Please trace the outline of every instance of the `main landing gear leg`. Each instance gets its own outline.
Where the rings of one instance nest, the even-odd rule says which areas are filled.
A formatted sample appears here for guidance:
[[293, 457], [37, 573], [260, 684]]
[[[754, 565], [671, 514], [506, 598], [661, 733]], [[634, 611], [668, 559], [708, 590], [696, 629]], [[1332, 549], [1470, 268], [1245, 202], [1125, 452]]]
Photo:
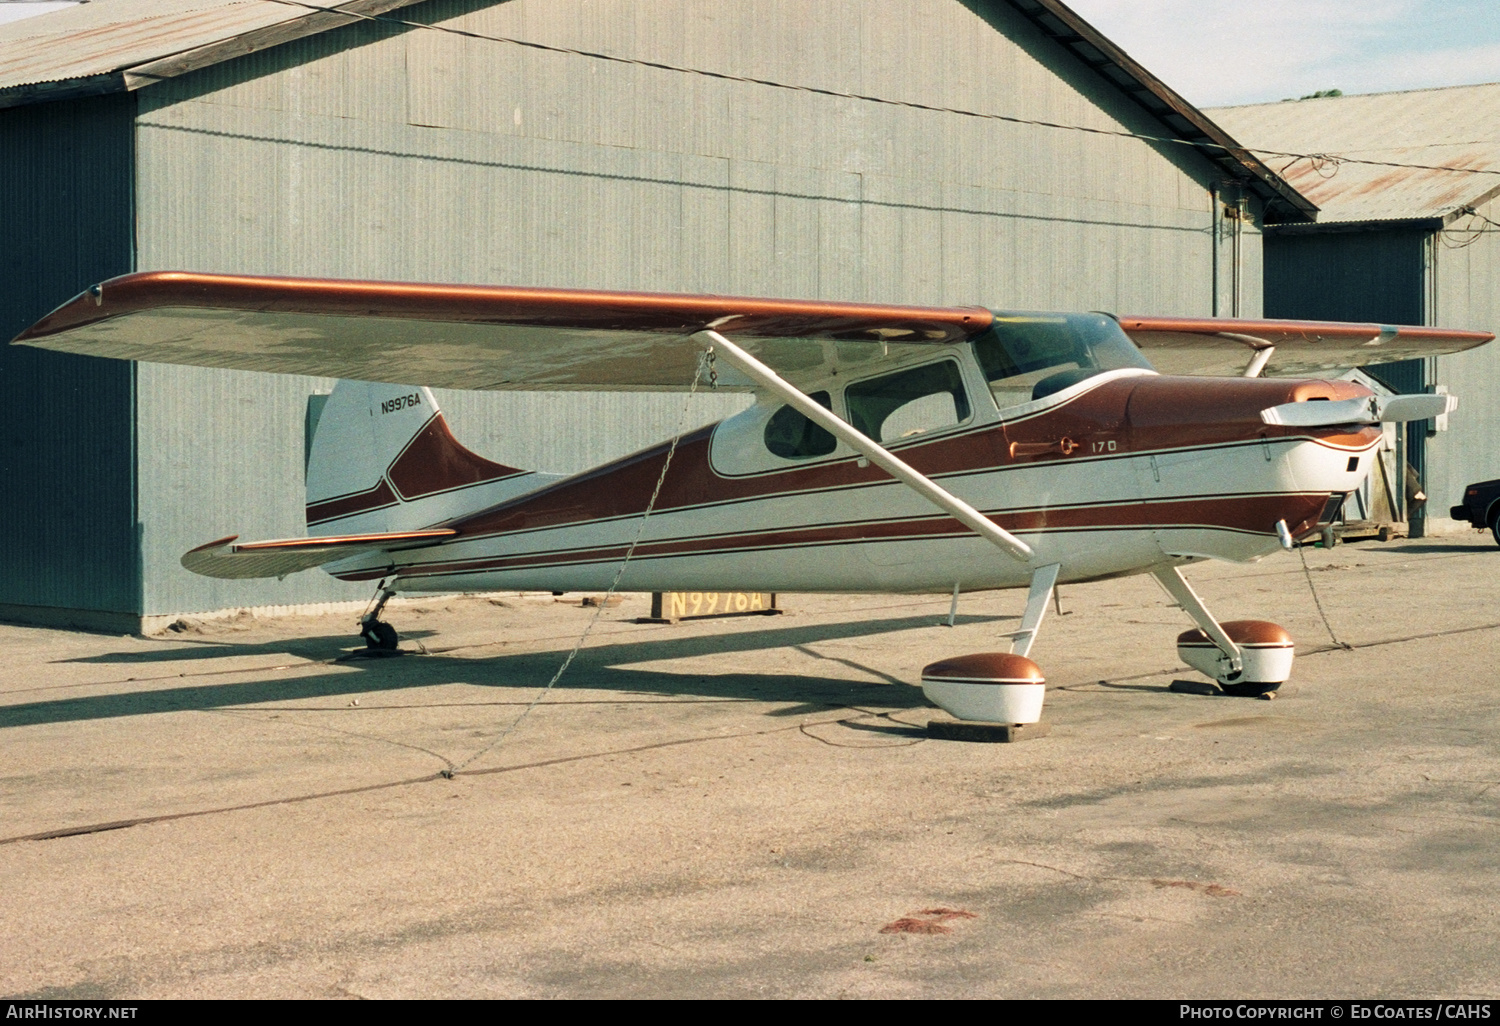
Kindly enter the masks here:
[[1061, 564], [1052, 564], [1037, 569], [1032, 576], [1027, 603], [1020, 630], [1003, 635], [1011, 640], [1011, 655], [1028, 656], [1055, 592], [1055, 588]]
[[391, 625], [378, 619], [388, 601], [396, 592], [392, 586], [395, 582], [393, 578], [381, 582], [372, 607], [360, 619], [360, 636], [364, 638], [368, 649], [379, 651], [397, 651], [399, 638], [397, 633]]
[[1168, 567], [1153, 575], [1175, 601], [1198, 625], [1198, 629], [1180, 634], [1177, 640], [1178, 655], [1190, 666], [1215, 680], [1224, 694], [1251, 697], [1270, 697], [1290, 675], [1294, 654], [1293, 643], [1288, 633], [1277, 624], [1264, 621], [1231, 621], [1219, 624], [1176, 567]]

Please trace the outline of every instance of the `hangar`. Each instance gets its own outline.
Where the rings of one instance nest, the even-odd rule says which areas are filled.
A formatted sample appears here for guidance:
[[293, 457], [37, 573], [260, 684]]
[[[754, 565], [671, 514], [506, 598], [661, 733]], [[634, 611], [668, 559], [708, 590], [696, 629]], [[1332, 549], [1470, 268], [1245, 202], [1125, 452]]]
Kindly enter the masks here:
[[[1360, 320], [1493, 330], [1500, 316], [1500, 83], [1380, 94], [1330, 97], [1213, 110], [1211, 115], [1248, 146], [1310, 154], [1335, 153], [1407, 167], [1349, 163], [1327, 158], [1268, 160], [1320, 209], [1316, 223], [1272, 225], [1265, 234], [1265, 314], [1270, 316]], [[1430, 500], [1408, 513], [1412, 536], [1470, 529], [1447, 516], [1469, 482], [1500, 476], [1500, 356], [1483, 347], [1471, 353], [1387, 365], [1369, 369], [1396, 390], [1409, 392], [1447, 388], [1460, 396], [1461, 407], [1447, 424], [1411, 425], [1400, 441]]]
[[[241, 273], [587, 287], [1171, 314], [1260, 315], [1262, 227], [1311, 220], [1317, 208], [1058, 0], [791, 0], [735, 7], [698, 0], [354, 0], [333, 12], [291, 0], [101, 0], [0, 28], [0, 222], [9, 228], [0, 276], [0, 330], [7, 338], [87, 285], [130, 270], [185, 269]], [[331, 382], [146, 364], [128, 365], [7, 348], [3, 463], [11, 485], [0, 498], [6, 572], [0, 583], [0, 617], [24, 622], [147, 631], [186, 611], [363, 601], [365, 590], [310, 573], [281, 582], [206, 580], [179, 567], [182, 551], [221, 535], [300, 536], [308, 399]], [[680, 423], [681, 398], [636, 394], [458, 393], [440, 396], [458, 435], [493, 460], [550, 470], [577, 470], [669, 434]], [[689, 415], [696, 424], [730, 413], [740, 400], [705, 395]]]

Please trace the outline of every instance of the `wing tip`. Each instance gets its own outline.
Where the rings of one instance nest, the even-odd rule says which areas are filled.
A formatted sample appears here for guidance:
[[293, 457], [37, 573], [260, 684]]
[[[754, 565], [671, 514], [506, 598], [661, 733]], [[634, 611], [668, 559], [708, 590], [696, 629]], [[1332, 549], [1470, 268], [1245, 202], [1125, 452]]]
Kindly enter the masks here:
[[207, 551], [229, 544], [237, 540], [239, 536], [234, 534], [201, 545], [189, 550], [185, 555]]

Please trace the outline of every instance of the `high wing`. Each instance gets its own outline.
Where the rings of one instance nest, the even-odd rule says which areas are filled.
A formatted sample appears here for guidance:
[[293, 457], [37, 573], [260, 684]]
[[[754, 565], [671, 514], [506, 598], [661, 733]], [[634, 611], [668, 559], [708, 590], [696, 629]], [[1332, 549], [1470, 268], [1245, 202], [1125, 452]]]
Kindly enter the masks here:
[[[309, 375], [476, 390], [687, 390], [696, 374], [699, 349], [685, 339], [708, 327], [741, 339], [748, 348], [787, 373], [818, 372], [841, 343], [856, 342], [867, 357], [870, 342], [946, 344], [988, 329], [994, 315], [981, 307], [933, 308], [814, 301], [514, 287], [464, 286], [151, 272], [112, 278], [66, 303], [16, 338], [18, 343], [80, 354], [153, 362]], [[751, 384], [730, 370], [717, 382], [721, 388], [751, 390]], [[822, 340], [821, 346], [776, 341], [787, 338]]]
[[[688, 389], [697, 375], [698, 347], [686, 340], [701, 330], [719, 331], [794, 383], [825, 376], [828, 366], [872, 358], [870, 343], [944, 345], [974, 337], [988, 330], [996, 315], [983, 307], [928, 307], [721, 296], [240, 276], [183, 272], [142, 272], [107, 280], [60, 306], [13, 341], [78, 354], [165, 363], [320, 376], [478, 390], [678, 391]], [[1361, 365], [1458, 352], [1492, 340], [1488, 332], [1336, 322], [1125, 316], [1118, 323], [1161, 372], [1169, 374], [1240, 375], [1254, 362], [1273, 374], [1319, 376]], [[716, 380], [720, 388], [749, 391], [755, 384], [727, 366]]]
[[415, 548], [434, 543], [459, 533], [450, 527], [411, 531], [262, 541], [236, 544], [238, 535], [215, 540], [190, 550], [181, 557], [181, 565], [194, 573], [224, 579], [280, 577], [323, 565], [332, 561], [370, 552]]
[[1230, 376], [1243, 374], [1259, 354], [1266, 375], [1320, 377], [1359, 366], [1455, 353], [1479, 346], [1495, 338], [1488, 332], [1430, 327], [1384, 325], [1372, 323], [1133, 316], [1119, 317], [1120, 325], [1159, 371], [1165, 374]]

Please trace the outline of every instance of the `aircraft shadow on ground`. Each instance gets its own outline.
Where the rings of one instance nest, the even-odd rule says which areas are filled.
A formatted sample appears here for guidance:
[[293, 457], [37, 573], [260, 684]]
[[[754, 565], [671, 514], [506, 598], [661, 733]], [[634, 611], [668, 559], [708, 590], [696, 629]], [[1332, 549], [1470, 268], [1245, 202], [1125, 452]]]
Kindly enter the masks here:
[[1386, 547], [1386, 551], [1391, 551], [1403, 554], [1448, 554], [1475, 553], [1487, 551], [1500, 551], [1493, 541], [1480, 542], [1470, 541], [1449, 543], [1419, 542]]
[[[769, 713], [774, 716], [794, 716], [824, 708], [868, 704], [889, 708], [915, 708], [926, 704], [920, 689], [881, 670], [843, 657], [807, 651], [805, 645], [938, 626], [938, 617], [924, 616], [789, 626], [753, 631], [666, 638], [652, 636], [584, 648], [556, 691], [601, 690], [664, 697], [798, 703]], [[233, 682], [200, 684], [0, 706], [0, 728], [320, 699], [405, 691], [457, 683], [497, 690], [506, 702], [525, 702], [554, 675], [567, 647], [545, 651], [465, 658], [441, 654], [384, 659], [352, 659], [339, 664], [356, 673], [326, 673], [324, 663], [315, 664], [316, 674]], [[864, 682], [807, 675], [670, 673], [625, 665], [800, 646], [809, 655], [868, 674], [873, 680]], [[322, 647], [332, 639], [316, 638], [290, 643], [218, 647], [211, 650], [222, 656], [291, 652], [293, 647], [318, 648], [322, 660], [343, 651], [349, 639], [340, 637], [334, 650]], [[967, 616], [957, 618], [961, 624], [994, 623], [1011, 618]], [[484, 704], [483, 699], [472, 703], [437, 702], [433, 705]], [[85, 661], [108, 662], [102, 655]]]
[[[299, 638], [254, 644], [225, 640], [167, 637], [153, 639], [192, 647], [155, 647], [147, 649], [104, 653], [96, 655], [54, 661], [52, 665], [79, 664], [141, 664], [264, 655], [290, 655], [314, 661], [323, 661], [338, 657], [357, 639], [354, 631], [335, 635]], [[438, 632], [418, 629], [402, 632], [401, 638], [415, 640], [433, 637]]]

